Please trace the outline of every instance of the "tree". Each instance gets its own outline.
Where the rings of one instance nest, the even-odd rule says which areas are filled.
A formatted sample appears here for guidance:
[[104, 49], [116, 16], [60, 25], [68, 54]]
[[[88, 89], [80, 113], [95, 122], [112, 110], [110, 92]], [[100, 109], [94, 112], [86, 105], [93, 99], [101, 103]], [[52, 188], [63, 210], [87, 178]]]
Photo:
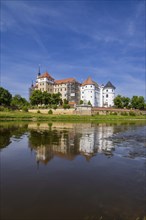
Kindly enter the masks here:
[[66, 99], [64, 99], [63, 102], [63, 104], [68, 104], [68, 100]]
[[114, 102], [115, 107], [120, 108], [124, 107], [123, 106], [122, 102], [122, 98], [121, 95], [117, 95], [119, 96], [115, 97]]
[[143, 96], [139, 96], [139, 98], [138, 109], [143, 110], [145, 106], [145, 101]]
[[48, 91], [44, 91], [42, 94], [42, 103], [46, 105], [51, 104], [52, 99], [51, 98], [51, 94], [49, 93], [46, 92]]
[[31, 93], [33, 94], [30, 96], [30, 101], [32, 105], [38, 105], [43, 103], [43, 93], [39, 90], [35, 90]]
[[135, 109], [138, 109], [139, 103], [139, 97], [137, 96], [133, 96], [131, 100], [131, 107]]
[[83, 103], [83, 100], [80, 100], [80, 105], [84, 104]]
[[52, 96], [52, 104], [56, 104], [57, 105], [61, 103], [62, 101], [61, 97], [61, 93], [53, 93]]
[[11, 100], [12, 100], [12, 96], [10, 92], [2, 87], [0, 87], [0, 105], [10, 106]]
[[122, 107], [128, 108], [130, 104], [130, 98], [128, 97], [124, 97], [123, 95], [122, 100]]
[[11, 106], [15, 107], [19, 109], [21, 109], [25, 106], [28, 106], [29, 104], [26, 99], [22, 97], [18, 94], [16, 95], [12, 98], [11, 105]]
[[91, 103], [92, 102], [88, 101], [88, 105], [91, 105]]

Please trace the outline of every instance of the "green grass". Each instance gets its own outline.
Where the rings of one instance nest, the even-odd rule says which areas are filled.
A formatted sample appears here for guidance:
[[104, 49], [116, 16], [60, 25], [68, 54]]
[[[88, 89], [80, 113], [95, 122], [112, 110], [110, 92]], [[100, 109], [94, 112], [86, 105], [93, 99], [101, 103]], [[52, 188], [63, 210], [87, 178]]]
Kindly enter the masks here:
[[74, 115], [53, 115], [38, 113], [33, 113], [16, 111], [12, 111], [10, 112], [0, 112], [0, 121], [39, 121], [78, 121], [108, 121], [131, 120], [136, 120], [141, 119], [146, 120], [146, 116], [142, 115], [133, 116], [115, 115], [98, 115], [92, 116]]

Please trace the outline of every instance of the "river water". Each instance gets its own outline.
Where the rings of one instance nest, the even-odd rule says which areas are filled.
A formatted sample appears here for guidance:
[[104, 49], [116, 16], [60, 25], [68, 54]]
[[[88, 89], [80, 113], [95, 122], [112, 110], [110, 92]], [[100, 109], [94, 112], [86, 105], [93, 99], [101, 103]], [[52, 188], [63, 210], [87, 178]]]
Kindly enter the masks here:
[[146, 194], [146, 174], [145, 170], [146, 162], [146, 122], [119, 123], [106, 123], [102, 124], [88, 123], [10, 123], [0, 123], [0, 149], [1, 191], [1, 197], [0, 212], [2, 220], [100, 220], [129, 220], [144, 219], [145, 214]]

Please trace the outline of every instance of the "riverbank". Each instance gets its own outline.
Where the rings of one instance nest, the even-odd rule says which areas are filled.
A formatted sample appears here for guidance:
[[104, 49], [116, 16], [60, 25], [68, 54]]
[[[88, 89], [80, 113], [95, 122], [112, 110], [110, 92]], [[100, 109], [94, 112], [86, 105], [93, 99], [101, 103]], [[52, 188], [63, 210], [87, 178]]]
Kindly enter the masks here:
[[146, 120], [146, 116], [144, 115], [132, 115], [134, 116], [128, 115], [90, 115], [57, 115], [49, 114], [35, 113], [25, 112], [15, 111], [11, 111], [9, 112], [0, 112], [0, 121], [108, 121], [131, 120]]

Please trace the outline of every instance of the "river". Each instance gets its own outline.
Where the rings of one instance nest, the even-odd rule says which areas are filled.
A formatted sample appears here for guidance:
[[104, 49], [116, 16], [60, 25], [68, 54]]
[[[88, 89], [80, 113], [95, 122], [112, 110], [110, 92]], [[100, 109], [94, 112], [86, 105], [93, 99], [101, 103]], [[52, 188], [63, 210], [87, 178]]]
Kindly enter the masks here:
[[1, 210], [0, 212], [2, 220], [100, 220], [143, 220], [145, 215], [146, 193], [146, 184], [145, 186], [146, 176], [145, 168], [146, 162], [146, 122], [105, 123], [98, 124], [94, 123], [37, 123], [33, 122], [29, 123], [0, 123], [0, 149], [1, 191]]

